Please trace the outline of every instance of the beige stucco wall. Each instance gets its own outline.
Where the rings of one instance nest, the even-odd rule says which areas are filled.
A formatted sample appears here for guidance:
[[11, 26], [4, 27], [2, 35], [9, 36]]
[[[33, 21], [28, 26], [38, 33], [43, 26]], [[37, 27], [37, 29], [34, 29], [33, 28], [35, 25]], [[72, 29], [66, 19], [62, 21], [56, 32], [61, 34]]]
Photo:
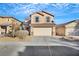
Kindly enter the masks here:
[[[31, 17], [31, 24], [39, 24], [37, 23], [41, 24], [39, 23], [44, 23], [44, 19], [43, 21], [44, 18], [40, 15], [38, 14], [33, 14]], [[39, 20], [40, 19], [38, 23], [36, 22], [35, 21], [35, 16], [39, 16]]]
[[[63, 26], [60, 26], [56, 28], [56, 35], [59, 35], [64, 36], [62, 35], [69, 36], [77, 36], [78, 35], [79, 36], [78, 32], [79, 34], [79, 24], [76, 22], [72, 22]], [[77, 30], [78, 30], [78, 31], [77, 32]]]
[[56, 27], [56, 35], [59, 36], [64, 36], [65, 34], [65, 27], [63, 26], [59, 26], [61, 27]]
[[14, 21], [19, 24], [22, 23], [18, 21], [13, 18], [8, 18], [4, 17], [6, 18], [0, 18], [0, 24], [5, 23], [10, 23], [10, 24]]
[[52, 31], [52, 35], [55, 36], [56, 36], [56, 26], [53, 26]]
[[[1, 24], [5, 23], [3, 24], [7, 23], [12, 24], [13, 22], [17, 24], [15, 25], [19, 25], [18, 26], [22, 23], [18, 21], [14, 18], [5, 18], [7, 17], [3, 18], [0, 17], [0, 24]], [[8, 26], [7, 27], [7, 32], [8, 34], [9, 30], [11, 30], [12, 27], [9, 27], [12, 25]], [[5, 30], [1, 28], [0, 27], [0, 32], [3, 32]]]
[[67, 28], [72, 28], [76, 26], [78, 24], [75, 22], [71, 22], [73, 23], [70, 23], [64, 26]]
[[54, 21], [54, 17], [47, 14], [43, 13], [44, 14], [44, 18], [45, 20], [43, 21], [47, 23], [49, 22], [46, 22], [46, 16], [50, 17], [50, 22], [49, 23], [51, 23], [51, 21]]
[[75, 22], [73, 22], [65, 26], [66, 30], [65, 31], [65, 35], [68, 36], [73, 36], [73, 34], [75, 31], [77, 27], [77, 23]]
[[[32, 14], [31, 17], [31, 22], [32, 29], [31, 30], [31, 34], [35, 36], [50, 36], [55, 35], [55, 27], [51, 26], [53, 27], [49, 26], [51, 25], [47, 26], [49, 25], [43, 26], [41, 24], [46, 24], [51, 23], [52, 24], [53, 19], [54, 21], [54, 17], [48, 14], [41, 12], [39, 12], [40, 14], [36, 13]], [[38, 16], [39, 16], [39, 22], [35, 22], [35, 17]], [[50, 17], [50, 22], [47, 22], [46, 18], [47, 16]], [[34, 27], [32, 24], [35, 24], [39, 27]], [[42, 26], [40, 27], [36, 24], [40, 24]], [[40, 15], [41, 13], [43, 15]]]
[[8, 22], [8, 19], [10, 18], [0, 18], [0, 24], [7, 22]]
[[[46, 23], [46, 16], [49, 16], [50, 18], [50, 22], [49, 22], [50, 24], [53, 19], [53, 17], [47, 14], [43, 13], [45, 15], [43, 16], [40, 15], [36, 13], [32, 15], [31, 16], [31, 24], [37, 24], [48, 23], [47, 21]], [[35, 22], [35, 16], [39, 16], [40, 20], [39, 18], [39, 22]]]
[[11, 23], [14, 22], [19, 25], [22, 23], [18, 21], [13, 18], [11, 18]]

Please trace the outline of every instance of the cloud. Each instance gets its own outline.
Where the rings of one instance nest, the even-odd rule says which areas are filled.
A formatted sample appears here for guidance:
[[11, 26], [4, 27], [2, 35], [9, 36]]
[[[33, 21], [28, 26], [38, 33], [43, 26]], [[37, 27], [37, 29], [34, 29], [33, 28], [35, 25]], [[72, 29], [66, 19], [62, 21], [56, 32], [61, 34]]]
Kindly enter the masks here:
[[60, 9], [67, 8], [69, 8], [67, 7], [71, 4], [65, 3], [55, 3], [50, 5], [54, 6], [56, 8]]
[[79, 4], [75, 4], [63, 3], [49, 3], [51, 4], [47, 3], [49, 4], [40, 3], [36, 4], [28, 3], [17, 3], [13, 4], [7, 3], [9, 4], [0, 4], [0, 15], [9, 15], [14, 16], [21, 19], [24, 19], [24, 17], [28, 16], [34, 12], [44, 10], [51, 13], [52, 14], [54, 14], [57, 19], [57, 17], [60, 18], [65, 17], [69, 17], [70, 14], [72, 17], [72, 14], [77, 13], [79, 13]]
[[[3, 12], [2, 13], [4, 13], [4, 12], [8, 14], [9, 13], [9, 14], [15, 15], [15, 14], [18, 15], [18, 14], [30, 14], [37, 11], [36, 11], [45, 10], [45, 8], [47, 8], [48, 5], [51, 5], [54, 6], [56, 9], [63, 9], [64, 10], [63, 8], [65, 7], [66, 9], [69, 4], [60, 4], [60, 3], [58, 3], [56, 4], [56, 3], [55, 4], [30, 4], [28, 3], [27, 5], [26, 3], [21, 4], [20, 2], [19, 4], [16, 3], [16, 4], [6, 4], [6, 5], [4, 4], [2, 5], [3, 7], [0, 8], [4, 8], [2, 9]], [[7, 8], [10, 8], [10, 9], [6, 10]], [[5, 5], [4, 7], [3, 5]], [[6, 7], [5, 7], [6, 6]]]
[[25, 4], [20, 4], [18, 8], [17, 6], [13, 11], [14, 12], [16, 12], [16, 14], [23, 13], [28, 14], [29, 13], [30, 14], [35, 11], [36, 11], [36, 6], [35, 8], [34, 4], [27, 4], [29, 5]]
[[74, 4], [66, 3], [53, 3], [55, 4], [51, 4], [55, 9], [55, 16], [58, 17], [62, 17], [71, 15], [77, 13], [79, 13], [79, 4], [76, 4], [72, 3]]
[[14, 13], [18, 14], [22, 13], [26, 14], [30, 14], [37, 11], [40, 11], [46, 8], [47, 4], [18, 4], [18, 6], [15, 6], [17, 7], [13, 9], [11, 13], [13, 13], [16, 14]]

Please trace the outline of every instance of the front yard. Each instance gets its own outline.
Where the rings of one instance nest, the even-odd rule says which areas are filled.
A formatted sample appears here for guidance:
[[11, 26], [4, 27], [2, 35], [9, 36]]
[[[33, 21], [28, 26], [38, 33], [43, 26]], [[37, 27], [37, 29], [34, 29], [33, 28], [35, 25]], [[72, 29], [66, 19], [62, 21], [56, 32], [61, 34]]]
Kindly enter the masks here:
[[27, 36], [25, 39], [21, 39], [17, 37], [2, 37], [0, 38], [0, 42], [18, 42], [27, 41], [31, 41], [32, 36], [31, 38], [31, 36]]
[[[17, 42], [20, 41], [18, 42], [22, 41], [24, 42], [25, 41], [30, 41], [32, 37], [33, 36], [29, 36], [28, 33], [28, 31], [24, 30], [21, 30], [14, 32], [12, 34], [8, 34], [11, 36], [5, 35], [1, 35], [0, 38], [0, 42]], [[16, 37], [15, 38], [15, 36], [16, 36]]]
[[[24, 36], [23, 40], [21, 37], [19, 38], [19, 37], [6, 37], [4, 36], [4, 37], [0, 37], [0, 42], [20, 42], [20, 41], [32, 41], [33, 36], [27, 36], [26, 37]], [[53, 38], [55, 38], [55, 39], [64, 40], [64, 41], [78, 41], [79, 42], [79, 37], [55, 36]], [[41, 39], [38, 39], [41, 40]], [[41, 38], [41, 37], [40, 37]]]

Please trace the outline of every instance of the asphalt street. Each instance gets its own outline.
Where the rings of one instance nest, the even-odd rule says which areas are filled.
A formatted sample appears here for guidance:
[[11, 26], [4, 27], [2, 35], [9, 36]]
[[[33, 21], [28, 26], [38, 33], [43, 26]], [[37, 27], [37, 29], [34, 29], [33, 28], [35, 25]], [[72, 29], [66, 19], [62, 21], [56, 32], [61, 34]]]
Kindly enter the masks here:
[[21, 56], [79, 56], [79, 50], [75, 50], [75, 49], [63, 46], [27, 46], [25, 50], [23, 51], [25, 52], [20, 52], [18, 53], [20, 57]]
[[58, 56], [78, 56], [79, 54], [79, 41], [75, 42], [76, 41], [72, 42], [73, 41], [69, 42], [71, 41], [66, 41], [58, 39], [56, 39], [52, 37], [33, 37], [31, 41], [29, 42], [24, 41], [26, 42], [0, 42], [0, 56], [55, 56], [53, 55]]

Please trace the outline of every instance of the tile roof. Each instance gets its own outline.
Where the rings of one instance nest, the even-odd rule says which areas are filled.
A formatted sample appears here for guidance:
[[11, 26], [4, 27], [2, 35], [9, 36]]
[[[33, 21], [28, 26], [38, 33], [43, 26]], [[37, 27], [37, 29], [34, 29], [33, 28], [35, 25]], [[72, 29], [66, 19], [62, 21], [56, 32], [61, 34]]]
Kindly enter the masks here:
[[9, 16], [0, 16], [0, 18], [12, 18], [20, 22], [21, 22], [21, 21], [13, 17]]
[[[32, 14], [30, 16], [36, 13], [40, 15], [44, 16], [44, 14], [43, 13], [49, 14], [47, 14], [54, 17], [54, 15], [52, 15], [51, 13], [44, 11], [35, 12]], [[42, 12], [44, 12], [42, 13]]]

